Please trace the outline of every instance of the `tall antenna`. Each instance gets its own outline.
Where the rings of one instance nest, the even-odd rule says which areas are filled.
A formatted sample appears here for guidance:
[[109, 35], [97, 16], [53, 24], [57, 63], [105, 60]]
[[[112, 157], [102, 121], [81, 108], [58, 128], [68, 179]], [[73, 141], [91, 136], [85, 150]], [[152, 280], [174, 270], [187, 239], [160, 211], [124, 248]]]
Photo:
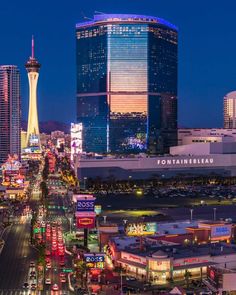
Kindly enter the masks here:
[[34, 57], [34, 37], [32, 34], [32, 46], [31, 51], [32, 49], [31, 56], [33, 59]]

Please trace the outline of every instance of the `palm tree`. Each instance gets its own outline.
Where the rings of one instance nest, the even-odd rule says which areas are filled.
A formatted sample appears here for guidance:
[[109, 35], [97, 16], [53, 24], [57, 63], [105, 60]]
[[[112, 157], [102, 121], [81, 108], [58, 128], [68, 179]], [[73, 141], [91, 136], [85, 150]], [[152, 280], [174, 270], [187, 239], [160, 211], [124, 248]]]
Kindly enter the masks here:
[[187, 287], [188, 289], [189, 287], [189, 279], [191, 278], [192, 274], [187, 270], [186, 269], [184, 276]]
[[[87, 267], [86, 263], [82, 260], [78, 260], [76, 264], [76, 267], [80, 275], [81, 286], [82, 288], [85, 287], [87, 288]], [[86, 279], [84, 281], [84, 275], [86, 275]]]

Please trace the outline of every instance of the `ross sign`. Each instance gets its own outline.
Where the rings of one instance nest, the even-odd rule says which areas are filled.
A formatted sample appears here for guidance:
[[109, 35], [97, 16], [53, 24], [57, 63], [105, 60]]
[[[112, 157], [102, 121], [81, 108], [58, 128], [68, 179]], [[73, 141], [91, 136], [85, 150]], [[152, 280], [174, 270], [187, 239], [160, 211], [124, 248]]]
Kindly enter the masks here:
[[76, 218], [77, 224], [77, 228], [82, 229], [90, 229], [95, 228], [95, 216], [77, 216]]
[[88, 254], [84, 254], [84, 260], [88, 268], [95, 268], [102, 269], [104, 268], [105, 258], [105, 254], [103, 253], [86, 253]]
[[79, 212], [93, 212], [94, 210], [94, 204], [95, 200], [90, 200], [84, 199], [86, 200], [77, 200], [77, 207], [76, 211]]
[[154, 222], [150, 222], [148, 223], [131, 223], [127, 224], [126, 228], [125, 229], [126, 235], [131, 236], [136, 236], [151, 235], [156, 233], [157, 229], [157, 224]]

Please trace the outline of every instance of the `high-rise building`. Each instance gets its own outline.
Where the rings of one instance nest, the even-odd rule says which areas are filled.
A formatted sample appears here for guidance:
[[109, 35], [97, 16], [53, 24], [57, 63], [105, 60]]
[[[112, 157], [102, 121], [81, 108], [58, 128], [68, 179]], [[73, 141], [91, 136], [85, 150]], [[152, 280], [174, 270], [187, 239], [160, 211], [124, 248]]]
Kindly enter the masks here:
[[230, 129], [235, 128], [236, 128], [236, 91], [235, 91], [228, 93], [224, 98], [224, 128]]
[[40, 141], [39, 126], [38, 121], [37, 100], [37, 84], [39, 75], [39, 71], [41, 66], [37, 60], [34, 55], [34, 38], [32, 38], [32, 52], [30, 57], [25, 66], [28, 73], [29, 89], [29, 110], [28, 117], [27, 136], [26, 140], [28, 148], [29, 147], [33, 147], [40, 150], [41, 148]]
[[16, 155], [20, 158], [21, 145], [20, 136], [21, 114], [20, 84], [20, 75], [19, 70], [17, 66], [11, 65], [2, 65], [0, 68], [0, 164], [6, 161], [9, 155]]
[[170, 146], [177, 145], [177, 40], [178, 34], [175, 26], [162, 19], [156, 17], [140, 15], [108, 14], [100, 14], [94, 16], [93, 20], [76, 24], [76, 33], [77, 45], [76, 49], [77, 59], [77, 122], [83, 124], [83, 150], [88, 152], [109, 153], [137, 153], [144, 152], [155, 154], [168, 152]]

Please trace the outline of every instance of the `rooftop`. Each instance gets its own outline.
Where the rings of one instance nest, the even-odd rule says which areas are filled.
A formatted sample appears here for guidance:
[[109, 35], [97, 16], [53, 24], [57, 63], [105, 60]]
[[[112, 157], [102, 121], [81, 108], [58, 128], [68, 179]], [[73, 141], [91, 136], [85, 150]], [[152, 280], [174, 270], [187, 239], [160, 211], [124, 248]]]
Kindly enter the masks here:
[[93, 19], [90, 20], [90, 21], [78, 23], [76, 24], [76, 28], [79, 28], [94, 25], [94, 24], [113, 23], [127, 22], [136, 23], [147, 23], [160, 24], [171, 28], [175, 30], [179, 29], [174, 25], [163, 19], [152, 16], [141, 15], [133, 14], [104, 14], [100, 13], [102, 14], [95, 14]]
[[206, 255], [215, 256], [235, 254], [236, 254], [236, 246], [234, 245], [230, 245], [223, 243], [219, 243], [215, 244], [206, 244], [193, 246], [173, 245], [174, 246], [170, 245], [167, 246], [165, 245], [153, 247], [147, 247], [141, 251], [136, 249], [125, 249], [125, 251], [131, 253], [145, 257], [147, 256], [151, 257], [155, 253], [159, 252], [169, 257], [173, 257], [174, 259], [178, 259], [195, 257], [208, 256]]

